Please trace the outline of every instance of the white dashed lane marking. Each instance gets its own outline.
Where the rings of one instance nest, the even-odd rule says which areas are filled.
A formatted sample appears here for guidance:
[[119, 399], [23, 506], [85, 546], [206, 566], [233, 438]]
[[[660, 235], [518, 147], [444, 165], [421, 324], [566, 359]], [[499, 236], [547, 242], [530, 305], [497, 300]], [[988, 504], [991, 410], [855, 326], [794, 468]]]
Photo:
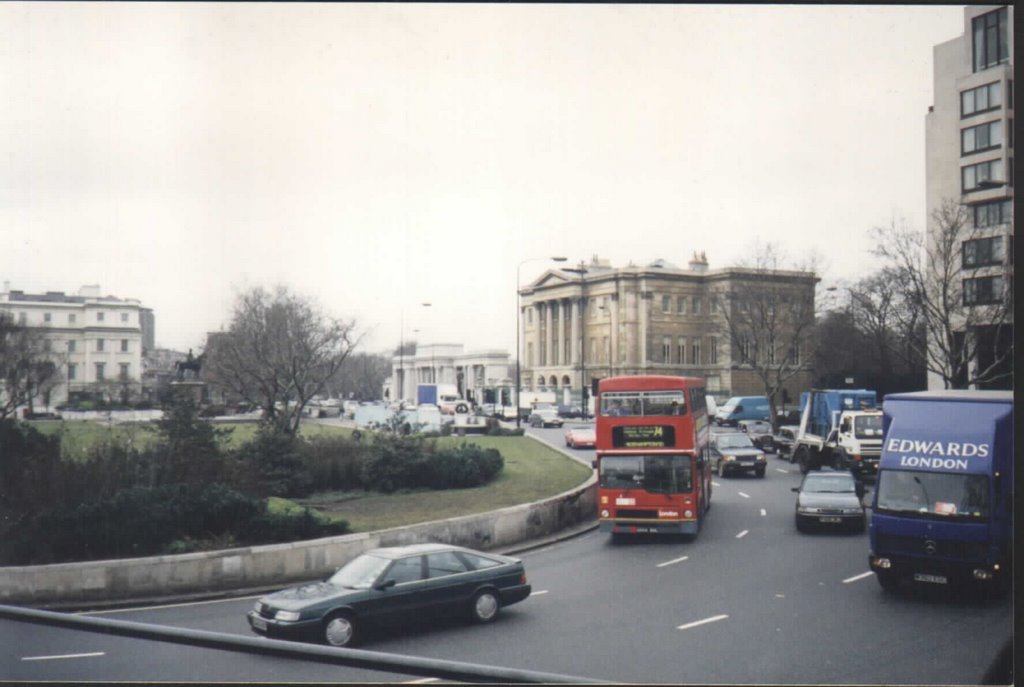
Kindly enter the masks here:
[[677, 627], [678, 630], [683, 630], [688, 629], [705, 624], [726, 619], [730, 616], [722, 614], [724, 615], [719, 615], [682, 625]]
[[661, 563], [657, 564], [657, 567], [663, 567], [684, 561], [688, 559], [688, 556], [684, 556], [679, 558], [678, 558]]
[[737, 539], [741, 538], [747, 535], [749, 531], [748, 530], [744, 530], [739, 533], [736, 536]]
[[871, 570], [867, 572], [853, 576], [843, 580], [843, 584], [848, 584], [871, 576], [874, 574]]
[[22, 657], [21, 661], [31, 661], [56, 660], [82, 658], [104, 656], [106, 652], [93, 652], [89, 653], [84, 653], [60, 655]]
[[764, 517], [767, 515], [766, 509], [762, 509], [764, 508], [760, 509], [760, 514], [763, 518]]
[[749, 498], [751, 497], [747, 494], [743, 492], [738, 492], [741, 497], [745, 498]]

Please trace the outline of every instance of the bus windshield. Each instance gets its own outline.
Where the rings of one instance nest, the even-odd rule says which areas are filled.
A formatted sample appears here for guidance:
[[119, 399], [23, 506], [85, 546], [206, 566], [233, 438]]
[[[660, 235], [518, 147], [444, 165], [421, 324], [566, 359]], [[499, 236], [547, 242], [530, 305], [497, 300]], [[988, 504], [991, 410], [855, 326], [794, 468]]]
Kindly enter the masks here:
[[685, 395], [682, 390], [666, 390], [662, 391], [630, 391], [619, 392], [611, 391], [601, 393], [601, 414], [607, 416], [680, 416], [686, 414], [686, 404]]
[[691, 461], [688, 455], [623, 455], [623, 456], [603, 456], [599, 462], [600, 486], [604, 488], [621, 489], [643, 489], [649, 492], [670, 494], [691, 491], [693, 487]]
[[989, 512], [988, 479], [985, 475], [951, 473], [938, 473], [919, 471], [884, 470], [880, 473], [878, 482], [877, 511], [928, 514], [966, 519], [986, 518]]

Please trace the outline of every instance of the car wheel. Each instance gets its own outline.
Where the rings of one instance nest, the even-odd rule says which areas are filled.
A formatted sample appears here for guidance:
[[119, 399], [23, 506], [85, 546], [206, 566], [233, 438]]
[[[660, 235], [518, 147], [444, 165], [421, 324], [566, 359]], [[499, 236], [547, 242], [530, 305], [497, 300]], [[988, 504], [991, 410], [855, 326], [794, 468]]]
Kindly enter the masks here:
[[804, 533], [808, 531], [807, 524], [799, 516], [795, 516], [795, 522], [796, 528], [799, 532]]
[[343, 612], [339, 612], [329, 616], [325, 621], [323, 627], [323, 637], [326, 644], [335, 647], [344, 647], [353, 645], [357, 639], [356, 626], [354, 619], [350, 614]]
[[490, 590], [484, 590], [476, 594], [473, 599], [471, 607], [471, 611], [472, 619], [478, 623], [488, 623], [494, 620], [500, 609], [500, 601], [494, 591]]
[[755, 469], [755, 473], [758, 478], [764, 478], [765, 476], [765, 468], [758, 468], [760, 469]]
[[799, 463], [801, 474], [806, 474], [809, 470], [809, 451], [804, 445], [795, 450], [796, 463]]

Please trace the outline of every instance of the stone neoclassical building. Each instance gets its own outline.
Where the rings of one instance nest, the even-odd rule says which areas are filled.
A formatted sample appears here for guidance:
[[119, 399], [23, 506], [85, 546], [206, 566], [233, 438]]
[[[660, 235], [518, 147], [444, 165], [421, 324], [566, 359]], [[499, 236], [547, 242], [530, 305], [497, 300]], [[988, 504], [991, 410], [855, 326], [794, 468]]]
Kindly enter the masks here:
[[[813, 300], [817, 278], [813, 273], [781, 270], [768, 272], [745, 268], [708, 269], [706, 257], [696, 255], [685, 270], [659, 259], [645, 266], [614, 267], [595, 256], [590, 263], [574, 268], [549, 269], [532, 283], [520, 289], [522, 373], [522, 388], [570, 389], [571, 398], [581, 400], [580, 388], [590, 390], [594, 381], [607, 376], [657, 374], [705, 377], [710, 393], [717, 397], [763, 393], [764, 387], [749, 365], [737, 363], [720, 305], [732, 292], [755, 287], [768, 278], [790, 290], [794, 300]], [[785, 384], [786, 396], [795, 404], [800, 392], [811, 388], [812, 371], [804, 368]], [[799, 346], [795, 352], [797, 363], [807, 368], [810, 345], [808, 341], [801, 360]]]
[[144, 341], [152, 340], [152, 311], [143, 307], [139, 300], [102, 296], [99, 285], [83, 286], [74, 296], [53, 290], [42, 294], [31, 294], [11, 289], [6, 282], [0, 296], [0, 309], [8, 311], [19, 324], [40, 330], [44, 333], [44, 344], [61, 372], [59, 383], [33, 402], [45, 406], [58, 405], [76, 397], [101, 396], [113, 401], [125, 396], [136, 397], [140, 394], [143, 369]]
[[462, 344], [449, 343], [419, 344], [413, 354], [392, 357], [392, 375], [385, 381], [382, 397], [389, 400], [416, 399], [418, 384], [451, 384], [456, 386], [461, 396], [476, 403], [483, 403], [484, 390], [511, 383], [509, 375], [509, 352], [493, 349], [465, 352]]

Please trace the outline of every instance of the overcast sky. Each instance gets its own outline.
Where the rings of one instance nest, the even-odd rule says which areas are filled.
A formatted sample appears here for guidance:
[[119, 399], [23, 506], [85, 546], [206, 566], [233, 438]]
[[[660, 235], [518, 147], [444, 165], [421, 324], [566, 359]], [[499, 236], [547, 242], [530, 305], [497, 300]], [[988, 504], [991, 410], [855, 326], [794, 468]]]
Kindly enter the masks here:
[[[794, 262], [818, 255], [823, 281], [852, 280], [874, 269], [867, 232], [896, 218], [924, 225], [924, 118], [932, 99], [932, 47], [963, 32], [960, 6], [527, 5], [18, 3], [0, 2], [0, 276], [14, 290], [75, 292], [82, 284], [99, 284], [103, 293], [138, 300], [155, 311], [157, 346], [201, 349], [206, 333], [226, 326], [236, 294], [249, 287], [282, 284], [319, 302], [329, 315], [358, 320], [368, 351], [389, 349], [405, 338], [515, 351], [516, 267], [526, 259], [555, 255], [587, 260], [595, 254], [619, 266], [662, 258], [684, 267], [694, 251], [705, 251], [712, 270], [738, 263], [756, 242], [776, 242]], [[522, 264], [522, 284], [540, 275], [545, 263]]]

